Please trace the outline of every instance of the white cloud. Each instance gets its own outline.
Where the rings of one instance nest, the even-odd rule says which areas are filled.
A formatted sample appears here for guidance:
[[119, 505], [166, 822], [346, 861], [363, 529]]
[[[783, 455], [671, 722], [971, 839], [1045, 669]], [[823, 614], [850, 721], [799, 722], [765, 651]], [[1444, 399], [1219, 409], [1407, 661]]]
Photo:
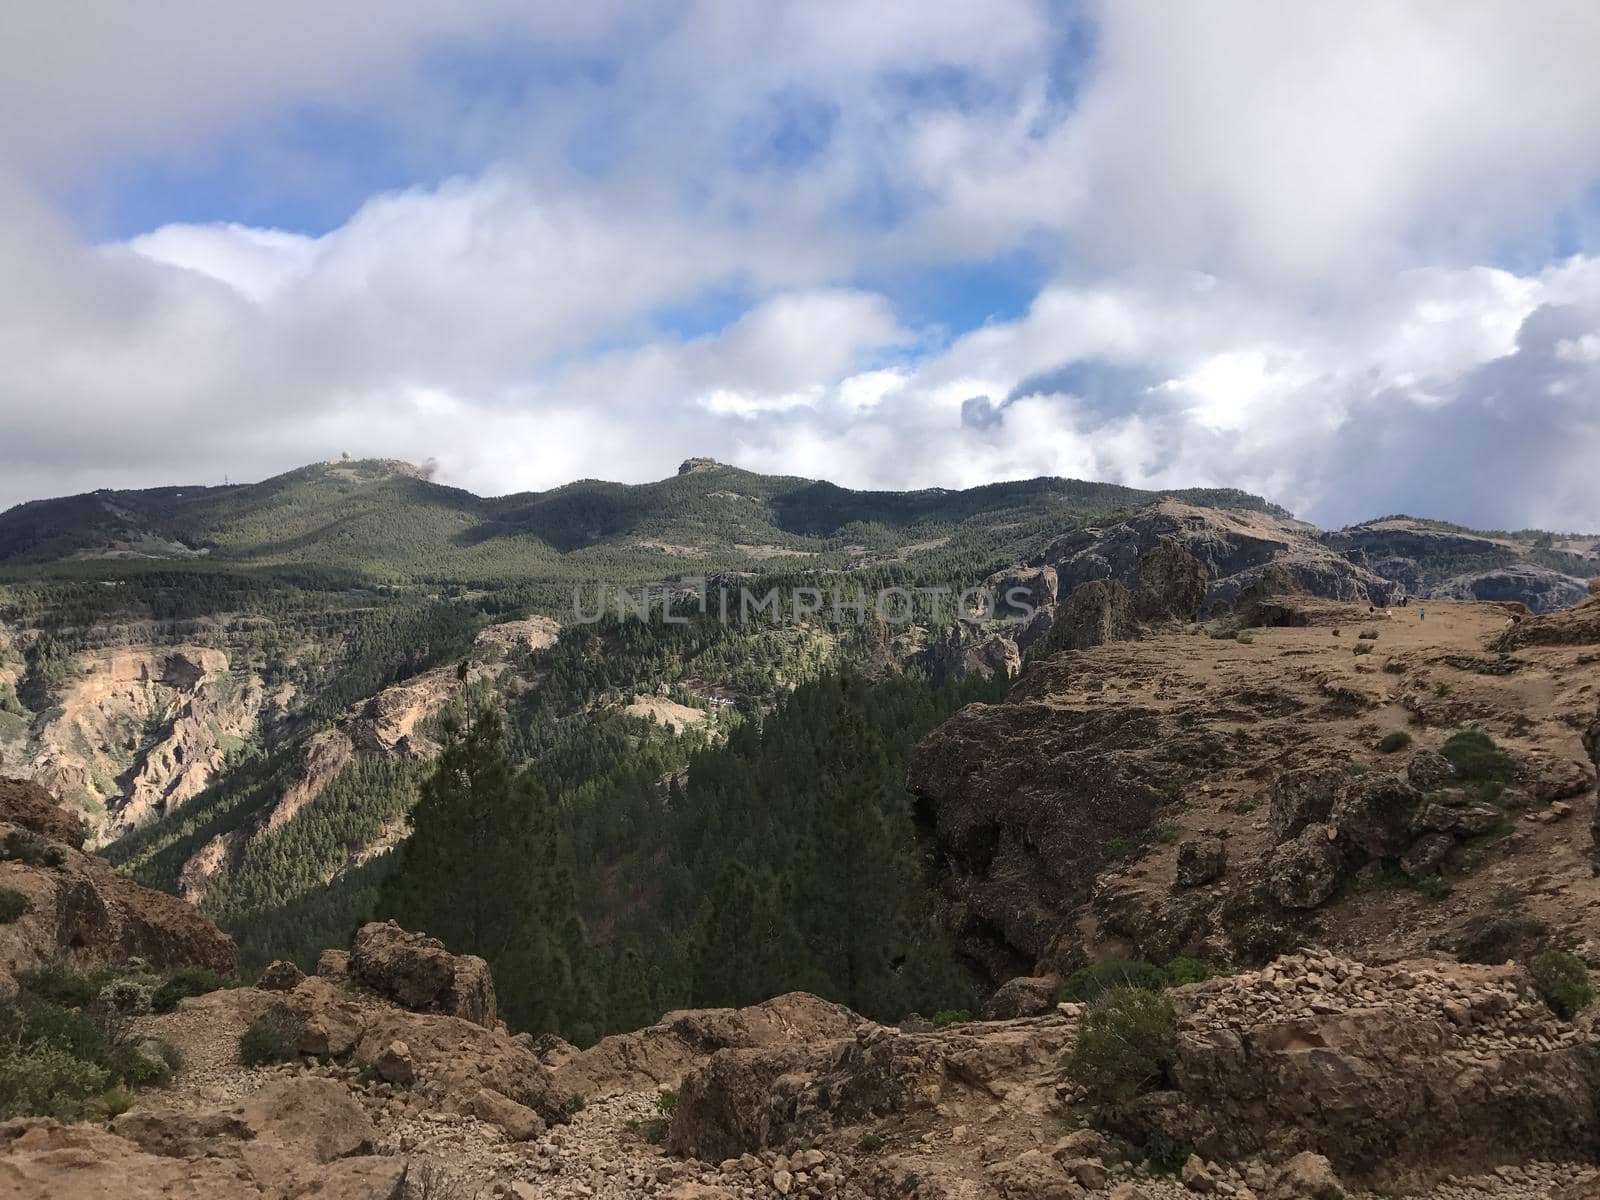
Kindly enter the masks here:
[[[1580, 2], [1303, 5], [1106, 3], [1089, 7], [1092, 56], [1075, 67], [1063, 9], [1040, 2], [678, 6], [371, 3], [250, 9], [182, 0], [137, 12], [110, 2], [0, 12], [0, 431], [0, 503], [92, 487], [257, 476], [343, 451], [439, 460], [441, 479], [487, 492], [549, 486], [577, 476], [654, 479], [691, 453], [864, 486], [952, 486], [1037, 474], [1254, 488], [1327, 522], [1403, 508], [1497, 525], [1599, 526], [1595, 370], [1600, 351], [1600, 258], [1551, 250], [1586, 245], [1586, 195], [1600, 176], [1600, 10]], [[359, 197], [318, 235], [235, 224], [165, 224], [119, 244], [93, 245], [50, 197], [115, 193], [131, 163], [192, 167], [225, 144], [258, 153], [249, 188], [348, 186], [338, 143], [318, 149], [283, 132], [308, 110], [366, 122], [417, 184]], [[917, 328], [869, 280], [1001, 254], [1026, 254], [1055, 273], [1023, 315], [947, 340], [932, 318]], [[707, 300], [732, 307], [720, 329], [692, 325]]]

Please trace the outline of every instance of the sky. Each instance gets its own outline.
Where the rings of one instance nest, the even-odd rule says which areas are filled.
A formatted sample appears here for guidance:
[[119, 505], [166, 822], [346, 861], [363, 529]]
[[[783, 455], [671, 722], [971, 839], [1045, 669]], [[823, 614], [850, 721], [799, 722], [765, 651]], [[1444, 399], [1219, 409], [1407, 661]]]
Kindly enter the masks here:
[[495, 495], [581, 479], [656, 480], [689, 455], [871, 488], [953, 487], [1050, 474], [1152, 487], [1233, 486], [1264, 494], [1325, 527], [1402, 511], [1486, 527], [1600, 531], [1600, 7], [1587, 0], [1348, 0], [1335, 6], [1258, 0], [915, 0], [911, 2], [416, 0], [162, 0], [17, 1], [0, 11], [0, 505], [100, 488], [252, 480], [339, 454], [435, 462], [440, 481]]

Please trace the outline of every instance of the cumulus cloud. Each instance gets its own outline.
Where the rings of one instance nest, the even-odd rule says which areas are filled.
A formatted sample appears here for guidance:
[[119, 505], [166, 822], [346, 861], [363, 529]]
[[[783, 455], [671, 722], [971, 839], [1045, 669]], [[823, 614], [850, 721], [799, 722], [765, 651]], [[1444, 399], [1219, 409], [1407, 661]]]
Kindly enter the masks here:
[[[577, 477], [656, 479], [692, 453], [859, 486], [962, 486], [1055, 473], [1151, 486], [1226, 485], [1258, 490], [1323, 523], [1403, 509], [1493, 526], [1599, 527], [1600, 261], [1587, 254], [1591, 196], [1600, 171], [1600, 15], [1587, 3], [1303, 6], [1226, 0], [1213, 4], [892, 3], [844, 9], [803, 4], [670, 6], [381, 3], [243, 11], [183, 0], [129, 17], [126, 5], [85, 3], [50, 18], [13, 4], [0, 21], [0, 413], [0, 503], [97, 487], [257, 477], [342, 451], [437, 461], [439, 479], [488, 493], [549, 486]], [[98, 240], [89, 229], [142, 163], [190, 168], [240, 147], [261, 204], [297, 189], [344, 195], [343, 143], [317, 146], [288, 131], [300, 112], [335, 112], [358, 124], [414, 182], [351, 196], [339, 218], [309, 227], [172, 221]], [[953, 333], [886, 281], [1021, 254], [1047, 279], [1021, 315]]]

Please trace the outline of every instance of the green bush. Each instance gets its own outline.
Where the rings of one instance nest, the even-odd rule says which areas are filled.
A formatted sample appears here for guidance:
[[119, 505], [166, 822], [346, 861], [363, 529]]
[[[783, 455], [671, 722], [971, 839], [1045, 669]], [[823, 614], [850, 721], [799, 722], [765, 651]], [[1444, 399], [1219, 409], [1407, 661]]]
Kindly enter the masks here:
[[861, 1135], [857, 1145], [862, 1152], [874, 1153], [882, 1149], [884, 1143], [882, 1138], [877, 1134], [869, 1132]]
[[89, 1101], [107, 1089], [110, 1079], [107, 1070], [53, 1045], [35, 1043], [0, 1052], [0, 1121], [29, 1116], [43, 1116], [66, 1120], [79, 1118]]
[[1530, 970], [1536, 991], [1551, 1009], [1561, 1018], [1570, 1019], [1589, 1005], [1594, 998], [1586, 967], [1583, 961], [1569, 952], [1552, 949], [1540, 954], [1533, 960]]
[[678, 1097], [676, 1092], [671, 1090], [664, 1090], [658, 1094], [656, 1104], [657, 1112], [664, 1117], [671, 1117], [675, 1110]]
[[211, 968], [200, 966], [188, 966], [175, 971], [156, 989], [151, 998], [151, 1010], [157, 1013], [172, 1012], [180, 999], [205, 994], [227, 986], [229, 981]]
[[972, 1015], [969, 1010], [961, 1009], [959, 1010], [941, 1010], [932, 1017], [932, 1024], [937, 1028], [943, 1028], [955, 1024], [965, 1023], [972, 1021]]
[[1175, 1053], [1174, 1014], [1166, 995], [1130, 986], [1105, 992], [1092, 1003], [1081, 1024], [1069, 1067], [1069, 1076], [1100, 1102], [1123, 1102], [1166, 1081]]
[[1193, 1143], [1157, 1131], [1150, 1134], [1141, 1147], [1147, 1164], [1152, 1174], [1163, 1176], [1177, 1175], [1194, 1151]]
[[1177, 987], [1189, 984], [1203, 982], [1214, 977], [1218, 972], [1208, 964], [1200, 960], [1184, 957], [1178, 957], [1167, 963], [1163, 969], [1169, 987]]
[[66, 858], [59, 847], [49, 845], [36, 835], [26, 830], [11, 830], [0, 842], [0, 861], [16, 861], [27, 865], [53, 868], [61, 866]]
[[1441, 748], [1440, 752], [1455, 767], [1458, 774], [1463, 780], [1504, 784], [1513, 781], [1517, 772], [1516, 763], [1485, 734], [1475, 730], [1463, 730], [1452, 735]]
[[11, 924], [33, 909], [31, 901], [22, 893], [9, 889], [0, 889], [0, 924]]
[[22, 973], [18, 977], [19, 986], [22, 991], [40, 1000], [66, 1007], [86, 1007], [93, 1003], [97, 993], [94, 981], [63, 964], [53, 964]]
[[1060, 998], [1067, 1002], [1087, 1003], [1112, 990], [1133, 988], [1157, 993], [1169, 985], [1168, 975], [1162, 968], [1147, 962], [1136, 960], [1106, 960], [1091, 964], [1072, 973], [1061, 987]]
[[293, 1061], [298, 1055], [295, 1036], [281, 1023], [265, 1017], [254, 1022], [239, 1038], [239, 1056], [242, 1064], [251, 1067], [266, 1064]]
[[135, 980], [123, 979], [106, 984], [98, 993], [98, 1003], [105, 1010], [124, 1015], [141, 1015], [150, 1011], [153, 997], [152, 988], [147, 984]]
[[1383, 736], [1376, 745], [1378, 752], [1386, 754], [1395, 753], [1409, 747], [1412, 743], [1412, 738], [1409, 733], [1402, 731], [1393, 731]]

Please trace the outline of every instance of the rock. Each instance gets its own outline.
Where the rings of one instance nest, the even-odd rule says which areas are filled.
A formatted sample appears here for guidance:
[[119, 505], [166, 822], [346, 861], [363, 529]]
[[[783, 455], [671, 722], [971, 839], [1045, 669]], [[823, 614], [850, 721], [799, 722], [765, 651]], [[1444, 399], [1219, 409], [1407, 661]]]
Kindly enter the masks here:
[[1445, 1175], [1531, 1159], [1567, 1160], [1582, 1155], [1600, 1133], [1599, 1070], [1577, 1028], [1558, 1020], [1534, 995], [1522, 969], [1418, 960], [1382, 968], [1310, 951], [1280, 958], [1261, 972], [1203, 983], [1170, 993], [1176, 1016], [1175, 1091], [1143, 1111], [1156, 1128], [1204, 1147], [1208, 1157], [1224, 1161], [1285, 1154], [1313, 1142], [1339, 1172], [1381, 1192], [1400, 1180], [1423, 1186]]
[[4, 1200], [212, 1200], [258, 1200], [261, 1194], [255, 1184], [239, 1177], [239, 1163], [217, 1158], [164, 1157], [145, 1152], [129, 1140], [87, 1124], [64, 1125], [54, 1121], [33, 1119], [0, 1123], [0, 1197]]
[[1432, 593], [1437, 598], [1521, 603], [1536, 613], [1550, 613], [1576, 605], [1587, 596], [1586, 581], [1551, 569], [1529, 564], [1517, 564], [1453, 577], [1435, 586]]
[[320, 977], [337, 980], [342, 980], [348, 976], [350, 969], [350, 952], [345, 950], [328, 949], [321, 952], [318, 959], [316, 974]]
[[1343, 856], [1327, 825], [1312, 824], [1304, 827], [1296, 837], [1277, 846], [1271, 853], [1268, 870], [1268, 886], [1273, 899], [1285, 908], [1300, 909], [1314, 908], [1327, 900], [1337, 887], [1343, 866]]
[[360, 1039], [351, 1054], [353, 1065], [374, 1067], [396, 1041], [405, 1043], [413, 1065], [416, 1087], [441, 1097], [445, 1107], [465, 1112], [481, 1088], [488, 1088], [534, 1111], [549, 1125], [567, 1122], [573, 1103], [572, 1095], [556, 1083], [549, 1068], [538, 1060], [531, 1048], [499, 1030], [491, 1030], [457, 1017], [391, 1010], [371, 1013], [361, 1028]]
[[1001, 1196], [1018, 1200], [1082, 1200], [1083, 1191], [1052, 1159], [1036, 1150], [1026, 1152], [1013, 1159], [989, 1164], [986, 1171]]
[[1274, 844], [1296, 837], [1307, 825], [1328, 823], [1334, 804], [1343, 789], [1344, 779], [1334, 767], [1315, 767], [1287, 771], [1279, 776], [1274, 786], [1268, 822], [1269, 834]]
[[288, 1200], [407, 1200], [408, 1162], [400, 1157], [365, 1156], [345, 1159], [331, 1164], [288, 1192]]
[[1203, 1159], [1191, 1153], [1180, 1169], [1180, 1180], [1187, 1189], [1195, 1193], [1208, 1194], [1216, 1190], [1216, 1181]]
[[709, 1009], [669, 1012], [655, 1025], [637, 1032], [608, 1036], [582, 1052], [557, 1039], [541, 1038], [536, 1048], [539, 1060], [552, 1069], [556, 1085], [589, 1101], [622, 1092], [661, 1088], [676, 1089], [686, 1074], [718, 1050], [814, 1043], [848, 1036], [862, 1019], [844, 1007], [798, 991], [741, 1009]]
[[1198, 618], [1205, 600], [1208, 577], [1207, 566], [1175, 539], [1162, 536], [1154, 548], [1139, 560], [1137, 585], [1134, 591], [1134, 614], [1141, 621], [1175, 620], [1189, 622]]
[[1161, 808], [1182, 795], [1182, 768], [1168, 756], [1204, 757], [1208, 747], [1185, 747], [1155, 711], [1135, 706], [1074, 710], [1034, 698], [1036, 688], [1048, 695], [1068, 660], [1050, 660], [1018, 682], [1006, 704], [969, 704], [925, 739], [913, 752], [908, 781], [926, 817], [951, 894], [960, 899], [945, 912], [959, 949], [983, 968], [995, 987], [1016, 976], [1034, 974], [1060, 938], [1075, 936], [1074, 914], [1086, 885], [1109, 857], [1108, 843], [1145, 836]]
[[278, 960], [269, 964], [262, 972], [254, 986], [262, 990], [283, 992], [292, 990], [307, 978], [295, 963]]
[[324, 1162], [370, 1151], [378, 1137], [370, 1119], [345, 1085], [318, 1076], [299, 1076], [264, 1086], [248, 1099], [241, 1110], [242, 1119], [258, 1137], [272, 1137], [308, 1154], [315, 1162]]
[[468, 1111], [478, 1119], [499, 1128], [511, 1141], [527, 1141], [543, 1132], [546, 1124], [535, 1112], [491, 1089], [482, 1088], [468, 1102]]
[[1115, 581], [1100, 580], [1086, 583], [1075, 589], [1058, 609], [1048, 640], [1049, 650], [1079, 650], [1134, 637], [1138, 629], [1134, 614], [1134, 598], [1127, 588]]
[[191, 906], [176, 897], [141, 886], [100, 858], [76, 848], [84, 834], [76, 819], [56, 808], [48, 795], [35, 785], [0, 779], [0, 838], [20, 829], [41, 841], [49, 859], [36, 865], [15, 861], [4, 863], [5, 887], [24, 896], [32, 907], [22, 919], [0, 925], [0, 995], [10, 991], [14, 975], [60, 959], [83, 971], [138, 958], [156, 970], [186, 965], [207, 966], [227, 976], [237, 972], [238, 953], [234, 942]]
[[393, 921], [367, 924], [357, 932], [351, 949], [350, 967], [352, 974], [372, 989], [413, 1011], [443, 1013], [492, 1028], [496, 1019], [495, 993], [486, 962], [475, 955], [452, 955], [439, 940], [404, 930]]
[[1020, 976], [1008, 981], [993, 993], [984, 1008], [985, 1019], [1000, 1020], [1043, 1015], [1054, 1010], [1060, 979], [1054, 975], [1041, 976]]
[[1412, 823], [1421, 800], [1421, 794], [1405, 780], [1393, 774], [1375, 773], [1359, 777], [1342, 790], [1333, 805], [1330, 824], [1337, 829], [1340, 838], [1373, 858], [1398, 859], [1409, 847], [1412, 836]]
[[210, 1112], [191, 1113], [162, 1108], [131, 1110], [115, 1118], [111, 1125], [112, 1131], [149, 1153], [164, 1157], [181, 1158], [198, 1157], [208, 1153], [220, 1140], [253, 1138], [256, 1133], [238, 1113]]
[[1436, 874], [1455, 845], [1454, 838], [1445, 832], [1426, 833], [1415, 842], [1400, 859], [1400, 868], [1410, 878], [1417, 879]]
[[1290, 1159], [1277, 1172], [1272, 1185], [1273, 1195], [1281, 1200], [1346, 1200], [1346, 1191], [1327, 1158], [1313, 1152], [1301, 1152]]
[[410, 1086], [416, 1079], [415, 1065], [409, 1048], [404, 1041], [396, 1040], [389, 1043], [375, 1058], [372, 1067], [384, 1081], [401, 1086]]
[[1079, 1129], [1061, 1138], [1051, 1152], [1058, 1161], [1093, 1158], [1106, 1162], [1115, 1162], [1121, 1158], [1114, 1145], [1104, 1134], [1092, 1129]]
[[1176, 882], [1179, 887], [1196, 887], [1215, 881], [1225, 873], [1227, 861], [1227, 847], [1223, 840], [1216, 838], [1184, 840], [1178, 847]]
[[1434, 751], [1423, 749], [1413, 754], [1407, 764], [1407, 778], [1414, 787], [1425, 793], [1448, 787], [1455, 783], [1457, 775], [1454, 765], [1442, 755]]

